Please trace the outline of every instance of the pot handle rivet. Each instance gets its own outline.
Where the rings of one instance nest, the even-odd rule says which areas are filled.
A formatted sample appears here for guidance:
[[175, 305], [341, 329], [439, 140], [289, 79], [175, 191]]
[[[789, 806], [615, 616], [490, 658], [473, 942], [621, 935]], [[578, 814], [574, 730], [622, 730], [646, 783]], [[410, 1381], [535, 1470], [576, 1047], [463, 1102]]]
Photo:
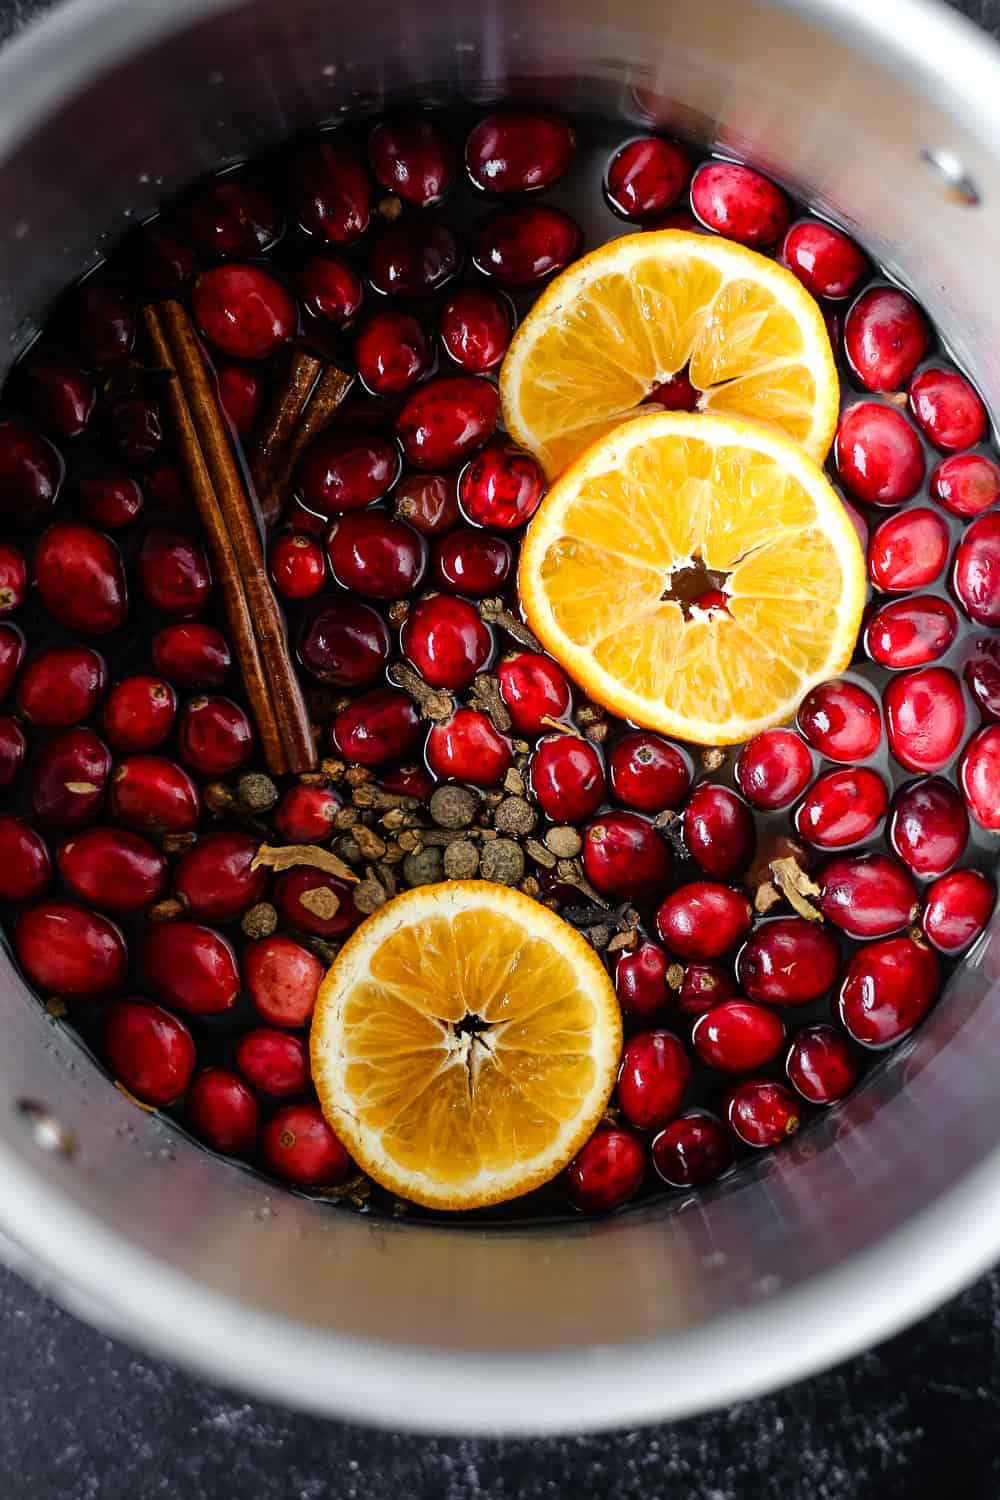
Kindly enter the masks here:
[[934, 175], [946, 196], [959, 206], [976, 207], [981, 204], [981, 196], [975, 182], [966, 171], [960, 159], [949, 148], [924, 148], [920, 157]]
[[59, 1122], [45, 1106], [34, 1100], [23, 1098], [16, 1101], [16, 1112], [28, 1129], [34, 1144], [40, 1149], [70, 1157], [75, 1155], [77, 1147], [76, 1137], [73, 1131]]

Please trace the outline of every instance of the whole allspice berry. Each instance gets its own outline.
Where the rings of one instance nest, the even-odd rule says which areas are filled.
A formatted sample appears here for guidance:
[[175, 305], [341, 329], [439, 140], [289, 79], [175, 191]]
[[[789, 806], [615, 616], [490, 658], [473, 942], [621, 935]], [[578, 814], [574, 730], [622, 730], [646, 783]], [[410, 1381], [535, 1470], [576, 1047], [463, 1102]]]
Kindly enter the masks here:
[[257, 813], [269, 811], [278, 801], [278, 789], [270, 777], [265, 774], [253, 772], [242, 775], [237, 784], [237, 795], [240, 805], [247, 811]]
[[582, 838], [576, 829], [568, 825], [555, 825], [549, 829], [545, 835], [544, 842], [548, 849], [559, 858], [573, 858], [582, 852]]
[[423, 884], [434, 883], [441, 880], [443, 875], [443, 864], [441, 848], [436, 847], [429, 847], [409, 853], [403, 861], [402, 872], [405, 884], [412, 888]]
[[473, 879], [479, 870], [480, 862], [479, 851], [470, 840], [460, 839], [453, 842], [445, 848], [443, 855], [443, 872], [447, 879]]
[[452, 830], [467, 827], [474, 821], [479, 804], [479, 799], [474, 792], [463, 786], [444, 785], [437, 788], [430, 797], [429, 808], [431, 818], [438, 827]]
[[258, 902], [244, 912], [240, 924], [245, 935], [253, 939], [267, 937], [274, 933], [278, 925], [278, 913], [275, 907], [267, 902]]
[[509, 838], [498, 838], [484, 843], [480, 858], [480, 873], [483, 879], [506, 885], [516, 885], [523, 878], [525, 871], [524, 855], [519, 845]]
[[537, 815], [535, 810], [525, 798], [517, 796], [507, 796], [496, 807], [493, 820], [494, 826], [498, 832], [522, 837], [532, 833], [537, 823]]

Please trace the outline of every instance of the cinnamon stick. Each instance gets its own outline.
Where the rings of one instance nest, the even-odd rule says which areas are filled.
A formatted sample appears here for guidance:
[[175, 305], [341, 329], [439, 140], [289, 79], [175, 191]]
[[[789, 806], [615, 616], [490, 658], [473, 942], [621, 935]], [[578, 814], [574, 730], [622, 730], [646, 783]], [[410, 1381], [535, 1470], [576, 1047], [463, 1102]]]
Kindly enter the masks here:
[[251, 456], [251, 471], [260, 507], [267, 527], [273, 527], [280, 518], [286, 504], [295, 468], [307, 445], [328, 425], [353, 386], [353, 377], [336, 365], [327, 365], [313, 355], [300, 350], [293, 355], [285, 381], [279, 390], [264, 420]]
[[321, 359], [298, 347], [292, 353], [286, 374], [262, 420], [250, 459], [251, 474], [258, 497], [262, 496], [270, 489], [276, 460], [285, 451], [323, 367]]

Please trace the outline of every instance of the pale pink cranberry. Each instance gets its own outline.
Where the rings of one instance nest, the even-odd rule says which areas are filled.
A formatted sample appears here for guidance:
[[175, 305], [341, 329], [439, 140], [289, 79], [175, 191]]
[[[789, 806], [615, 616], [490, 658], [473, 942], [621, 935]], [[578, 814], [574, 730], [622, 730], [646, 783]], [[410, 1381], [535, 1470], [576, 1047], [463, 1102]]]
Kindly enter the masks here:
[[982, 729], [969, 741], [962, 758], [959, 775], [964, 798], [972, 815], [981, 826], [991, 832], [1000, 831], [1000, 725], [991, 725]]
[[923, 1020], [937, 996], [940, 983], [939, 963], [928, 947], [908, 936], [886, 938], [861, 949], [849, 961], [840, 987], [839, 1012], [844, 1027], [855, 1040], [869, 1047], [884, 1047], [901, 1039]]
[[870, 391], [883, 392], [896, 391], [904, 388], [926, 352], [929, 334], [925, 315], [910, 297], [892, 286], [876, 286], [865, 292], [852, 307], [846, 321], [844, 343], [847, 356], [854, 373], [861, 385]]
[[965, 532], [956, 550], [952, 578], [953, 588], [964, 611], [975, 623], [995, 628], [1000, 626], [1000, 512], [991, 512], [972, 522]]
[[854, 496], [865, 503], [887, 507], [898, 505], [911, 498], [921, 486], [925, 472], [924, 452], [917, 434], [904, 415], [893, 406], [865, 402], [848, 408], [841, 416], [835, 442], [835, 458], [840, 478]]
[[868, 273], [869, 263], [861, 250], [845, 233], [819, 220], [803, 220], [792, 226], [784, 237], [778, 259], [792, 271], [813, 296], [836, 300], [847, 298], [855, 292]]
[[249, 943], [243, 954], [243, 978], [252, 1003], [261, 1018], [273, 1025], [289, 1027], [304, 1025], [312, 1014], [319, 985], [325, 972], [324, 964], [303, 946], [284, 934], [278, 933]]
[[794, 916], [773, 918], [760, 925], [740, 952], [737, 967], [737, 978], [742, 989], [751, 999], [769, 1004], [798, 1006], [816, 999], [831, 987], [836, 977], [839, 965], [838, 943], [822, 925]]
[[804, 791], [812, 776], [813, 768], [812, 756], [800, 737], [791, 730], [777, 728], [764, 731], [746, 744], [737, 758], [735, 776], [740, 789], [751, 804], [765, 810], [774, 810], [788, 806]]
[[924, 934], [937, 950], [949, 955], [956, 954], [969, 946], [984, 930], [993, 910], [996, 894], [994, 883], [979, 871], [969, 869], [955, 871], [938, 879], [928, 890], [922, 920]]
[[845, 1036], [832, 1026], [821, 1024], [801, 1029], [795, 1036], [786, 1060], [787, 1075], [798, 1093], [809, 1102], [816, 1105], [831, 1105], [847, 1095], [853, 1087], [859, 1074], [859, 1064], [851, 1045]]
[[466, 167], [472, 183], [483, 191], [498, 194], [512, 194], [539, 191], [550, 186], [568, 171], [575, 147], [575, 135], [569, 123], [555, 116], [537, 111], [505, 109], [485, 117], [472, 131], [466, 141], [465, 156]]
[[820, 684], [808, 693], [800, 706], [797, 721], [802, 734], [819, 753], [830, 759], [841, 762], [855, 762], [866, 759], [875, 753], [882, 740], [882, 722], [877, 702], [867, 690], [858, 684], [844, 679], [837, 679]]
[[790, 216], [788, 200], [777, 186], [751, 168], [731, 162], [708, 162], [697, 170], [691, 184], [691, 204], [699, 220], [709, 228], [740, 243], [756, 247], [772, 245], [784, 235]]
[[643, 136], [628, 142], [618, 151], [609, 164], [605, 180], [605, 193], [612, 208], [624, 218], [641, 223], [662, 217], [676, 202], [687, 185], [691, 171], [691, 161], [688, 151], [676, 142], [652, 136]]
[[873, 852], [868, 854], [837, 856], [827, 862], [818, 876], [820, 889], [819, 906], [825, 918], [853, 938], [867, 940], [888, 936], [900, 931], [915, 920], [918, 910], [918, 892], [912, 877], [901, 864], [884, 854]]
[[935, 512], [923, 507], [916, 507], [903, 511], [884, 520], [873, 533], [870, 544], [868, 564], [871, 580], [881, 590], [892, 593], [906, 592], [927, 587], [941, 575], [947, 562], [950, 545], [950, 537], [945, 521]]
[[335, 1186], [345, 1179], [350, 1169], [350, 1159], [345, 1149], [325, 1120], [319, 1106], [314, 1104], [292, 1104], [279, 1109], [265, 1125], [260, 1138], [261, 1159], [266, 1168], [277, 1176], [300, 1186]]
[[971, 519], [989, 509], [1000, 497], [1000, 466], [992, 459], [980, 454], [958, 454], [942, 459], [931, 475], [930, 488], [932, 496], [950, 513]]
[[867, 767], [829, 770], [818, 777], [795, 813], [795, 825], [799, 833], [807, 842], [824, 849], [839, 849], [859, 842], [873, 835], [888, 811], [888, 792], [882, 777]]
[[871, 658], [881, 665], [895, 670], [923, 666], [935, 661], [948, 650], [957, 633], [958, 617], [953, 607], [947, 600], [931, 595], [921, 595], [885, 603], [871, 615], [866, 624], [863, 637], [865, 648]]
[[927, 438], [938, 448], [946, 452], [954, 452], [969, 448], [982, 440], [987, 430], [987, 414], [981, 398], [967, 379], [956, 371], [930, 367], [920, 372], [911, 383], [909, 395], [911, 409], [915, 419]]

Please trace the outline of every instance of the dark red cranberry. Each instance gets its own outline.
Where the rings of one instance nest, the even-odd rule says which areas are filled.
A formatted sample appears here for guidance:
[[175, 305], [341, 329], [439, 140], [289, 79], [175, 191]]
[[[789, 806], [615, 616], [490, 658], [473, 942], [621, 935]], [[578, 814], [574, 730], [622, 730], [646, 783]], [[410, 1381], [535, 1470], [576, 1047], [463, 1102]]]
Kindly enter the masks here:
[[693, 962], [686, 965], [677, 998], [678, 1009], [685, 1015], [699, 1015], [733, 997], [736, 992], [735, 981], [732, 975], [718, 964], [709, 962]]
[[684, 840], [690, 854], [706, 874], [717, 879], [726, 879], [746, 869], [753, 857], [756, 846], [755, 824], [748, 806], [737, 794], [718, 784], [703, 781], [693, 792], [682, 815]]
[[144, 503], [143, 491], [136, 480], [126, 474], [109, 472], [88, 477], [81, 477], [78, 483], [80, 509], [85, 518], [96, 526], [112, 530], [120, 529], [132, 524], [141, 514]]
[[939, 577], [946, 564], [950, 547], [950, 539], [947, 527], [939, 515], [927, 508], [915, 507], [883, 520], [872, 535], [869, 552], [869, 574], [874, 584], [884, 591], [893, 593], [906, 592], [926, 587]]
[[399, 476], [401, 466], [399, 450], [391, 439], [378, 434], [357, 430], [334, 428], [322, 434], [307, 448], [297, 471], [298, 494], [306, 508], [320, 515], [328, 517], [363, 508], [382, 498], [391, 488]]
[[258, 419], [266, 392], [265, 382], [259, 367], [236, 361], [218, 361], [216, 365], [216, 377], [220, 404], [226, 417], [240, 439], [245, 441], [252, 435]]
[[654, 402], [665, 410], [693, 412], [698, 409], [698, 403], [702, 394], [691, 382], [686, 372], [680, 371], [668, 379], [657, 383], [651, 388], [647, 397], [647, 403]]
[[397, 486], [393, 499], [395, 514], [426, 536], [435, 536], [448, 531], [457, 524], [460, 518], [457, 496], [457, 478], [454, 474], [415, 473], [406, 475]]
[[840, 1031], [831, 1026], [821, 1024], [801, 1029], [794, 1038], [786, 1060], [786, 1070], [790, 1081], [798, 1093], [809, 1102], [816, 1105], [830, 1105], [845, 1097], [853, 1087], [859, 1072], [858, 1062], [849, 1042]]
[[484, 445], [495, 431], [499, 415], [499, 398], [495, 387], [480, 377], [456, 375], [438, 377], [413, 392], [404, 403], [397, 417], [396, 430], [408, 462], [418, 469], [433, 470], [455, 467]]
[[461, 250], [454, 232], [444, 224], [430, 221], [405, 219], [388, 228], [370, 249], [367, 264], [368, 278], [376, 291], [388, 296], [411, 297], [430, 296], [455, 276], [461, 263]]
[[691, 184], [691, 204], [696, 215], [705, 226], [741, 243], [757, 247], [772, 245], [784, 235], [789, 223], [790, 209], [785, 195], [775, 184], [746, 166], [729, 162], [708, 162], [697, 170]]
[[187, 226], [197, 250], [206, 257], [222, 259], [254, 257], [263, 253], [280, 237], [284, 227], [282, 216], [273, 202], [253, 183], [237, 175], [226, 175], [202, 184], [186, 205]]
[[22, 663], [25, 651], [25, 638], [22, 631], [16, 626], [8, 622], [0, 622], [0, 700], [5, 699], [11, 691]]
[[161, 898], [167, 889], [168, 871], [165, 858], [148, 839], [121, 829], [94, 828], [75, 835], [61, 844], [55, 855], [60, 876], [72, 895], [101, 909], [117, 914], [136, 913]]
[[671, 1186], [681, 1188], [703, 1186], [717, 1178], [730, 1163], [732, 1156], [730, 1139], [725, 1127], [717, 1118], [703, 1111], [690, 1111], [670, 1123], [652, 1142], [651, 1153], [654, 1167], [661, 1179]]
[[613, 1126], [601, 1125], [582, 1148], [568, 1170], [568, 1194], [573, 1205], [584, 1213], [609, 1212], [635, 1195], [644, 1180], [646, 1164], [643, 1146], [631, 1132]]
[[843, 1026], [855, 1040], [867, 1046], [882, 1047], [898, 1041], [922, 1021], [937, 996], [940, 982], [939, 963], [929, 947], [907, 936], [886, 938], [859, 950], [848, 962], [839, 991], [839, 1013]]
[[929, 772], [940, 770], [953, 758], [962, 742], [965, 728], [965, 704], [960, 681], [950, 669], [932, 666], [905, 673], [891, 679], [883, 693], [889, 744], [896, 759], [910, 770]]
[[557, 733], [538, 740], [529, 763], [529, 775], [532, 792], [545, 816], [556, 823], [579, 823], [593, 815], [605, 800], [605, 778], [601, 756], [593, 744], [577, 736]]
[[192, 247], [174, 226], [160, 218], [142, 226], [137, 232], [133, 247], [138, 274], [154, 293], [161, 294], [174, 292], [192, 277], [196, 268], [196, 258]]
[[102, 366], [111, 364], [128, 356], [134, 347], [136, 335], [136, 316], [134, 304], [121, 288], [92, 278], [74, 294], [72, 317], [76, 339], [87, 364]]
[[6, 524], [19, 530], [33, 530], [47, 520], [57, 501], [64, 473], [63, 460], [53, 445], [19, 418], [0, 419], [0, 511]]
[[131, 752], [153, 749], [166, 738], [173, 726], [177, 704], [173, 689], [164, 681], [152, 676], [138, 675], [123, 680], [112, 689], [104, 708], [102, 722], [108, 742], [117, 750]]
[[947, 600], [931, 595], [923, 595], [886, 603], [869, 618], [864, 631], [864, 646], [870, 657], [880, 665], [897, 670], [925, 665], [936, 660], [947, 651], [954, 640], [958, 624], [956, 612]]
[[956, 551], [952, 579], [954, 590], [964, 611], [975, 623], [992, 627], [1000, 626], [1000, 512], [991, 512], [974, 521], [965, 532]]
[[162, 511], [167, 516], [187, 519], [192, 516], [193, 512], [185, 482], [176, 466], [169, 463], [162, 463], [147, 474], [144, 480], [146, 491], [157, 507], [158, 513]]
[[457, 364], [470, 373], [484, 374], [499, 365], [509, 345], [513, 330], [513, 319], [509, 305], [503, 297], [491, 289], [477, 286], [465, 286], [452, 293], [446, 301], [441, 311], [440, 334], [445, 351]]
[[48, 900], [26, 909], [19, 915], [14, 929], [13, 942], [17, 961], [31, 983], [42, 992], [70, 1002], [91, 1001], [120, 989], [125, 982], [128, 970], [128, 957], [125, 941], [118, 927], [108, 919], [84, 908], [64, 901]]
[[123, 625], [128, 612], [127, 586], [120, 553], [110, 538], [92, 528], [70, 522], [60, 522], [51, 526], [41, 537], [35, 555], [35, 574], [40, 595], [46, 608], [67, 629], [87, 635], [105, 635]]
[[355, 906], [352, 894], [353, 888], [349, 883], [315, 868], [295, 867], [280, 874], [274, 882], [272, 897], [282, 919], [289, 925], [303, 932], [326, 938], [342, 937], [352, 931], [362, 919]]
[[423, 326], [413, 315], [396, 308], [387, 308], [373, 313], [358, 331], [354, 343], [354, 354], [359, 373], [367, 388], [378, 395], [400, 395], [410, 390], [430, 368], [432, 361], [431, 347]]
[[284, 1097], [302, 1093], [307, 1087], [310, 1079], [308, 1052], [302, 1039], [271, 1028], [259, 1028], [244, 1034], [236, 1045], [234, 1058], [237, 1069], [251, 1086], [261, 1093], [275, 1097]]
[[453, 779], [484, 788], [490, 788], [500, 783], [511, 763], [511, 751], [507, 740], [497, 731], [484, 713], [470, 708], [459, 708], [446, 722], [434, 724], [427, 736], [426, 757], [431, 770], [441, 779]]
[[17, 548], [7, 543], [0, 542], [0, 616], [10, 613], [23, 604], [27, 590], [27, 569], [23, 553]]
[[266, 1168], [276, 1176], [300, 1186], [335, 1186], [344, 1180], [350, 1169], [350, 1157], [325, 1120], [319, 1106], [314, 1104], [292, 1104], [279, 1109], [263, 1128], [260, 1143], [261, 1158]]
[[618, 1102], [626, 1119], [633, 1127], [646, 1131], [661, 1129], [680, 1109], [689, 1083], [691, 1066], [681, 1041], [671, 1032], [663, 1030], [640, 1033], [627, 1042], [624, 1048], [617, 1086]]
[[415, 112], [381, 121], [374, 129], [368, 141], [368, 158], [372, 170], [382, 186], [407, 202], [423, 208], [433, 205], [444, 196], [453, 182], [456, 170], [455, 156], [449, 140], [437, 125]]
[[767, 1148], [777, 1146], [799, 1130], [801, 1122], [800, 1111], [792, 1092], [780, 1083], [765, 1079], [754, 1079], [740, 1083], [732, 1090], [727, 1102], [726, 1116], [733, 1132], [742, 1143], [753, 1148]]
[[296, 1027], [306, 1024], [312, 1014], [318, 989], [325, 972], [325, 965], [308, 950], [285, 934], [278, 933], [249, 943], [243, 954], [243, 979], [251, 1001], [259, 1017], [275, 1026]]
[[964, 680], [982, 715], [988, 720], [1000, 720], [1000, 641], [995, 636], [976, 639], [973, 651], [963, 670]]
[[18, 686], [18, 705], [23, 715], [37, 727], [50, 730], [65, 729], [82, 722], [94, 713], [106, 688], [107, 668], [103, 656], [88, 646], [70, 645], [45, 649], [30, 661], [22, 672]]
[[26, 398], [39, 424], [63, 440], [71, 440], [81, 435], [87, 428], [96, 404], [97, 394], [94, 381], [90, 374], [76, 366], [53, 358], [39, 358], [32, 361], [24, 373]]
[[959, 774], [964, 797], [970, 812], [980, 826], [992, 832], [1000, 831], [1000, 725], [991, 725], [982, 729], [969, 741], [962, 758]]
[[672, 859], [670, 849], [652, 825], [634, 813], [612, 811], [587, 826], [584, 837], [583, 862], [588, 880], [601, 894], [617, 900], [634, 901], [655, 896], [666, 884], [671, 873]]
[[27, 741], [23, 730], [16, 720], [8, 716], [0, 716], [0, 790], [5, 790], [12, 784], [23, 765], [27, 749]]
[[882, 740], [882, 724], [878, 704], [869, 692], [858, 684], [841, 679], [821, 683], [808, 693], [800, 706], [797, 720], [799, 729], [814, 748], [829, 759], [844, 762], [853, 762], [865, 759], [874, 754]]
[[256, 1143], [258, 1130], [258, 1106], [252, 1092], [236, 1074], [220, 1067], [213, 1067], [204, 1070], [195, 1077], [189, 1089], [185, 1103], [185, 1116], [192, 1131], [211, 1148], [226, 1155], [245, 1156], [252, 1152]]
[[178, 750], [183, 761], [197, 773], [208, 776], [224, 776], [232, 773], [245, 763], [253, 748], [253, 731], [245, 711], [230, 699], [216, 696], [191, 699], [185, 706], [178, 719], [177, 730]]
[[674, 229], [695, 233], [705, 234], [705, 229], [686, 205], [681, 205], [669, 212], [662, 218], [646, 227], [653, 230]]
[[509, 109], [488, 115], [471, 132], [466, 142], [465, 157], [466, 168], [474, 185], [484, 191], [497, 194], [511, 194], [538, 191], [550, 186], [568, 171], [575, 148], [575, 133], [566, 121], [542, 112]]
[[845, 350], [852, 369], [860, 384], [869, 390], [879, 392], [897, 391], [906, 387], [914, 371], [926, 353], [928, 341], [928, 326], [922, 311], [910, 297], [892, 286], [876, 286], [863, 293], [851, 308], [845, 324]]
[[178, 624], [165, 627], [154, 636], [151, 648], [154, 667], [179, 687], [193, 689], [214, 689], [222, 686], [230, 673], [232, 664], [229, 648], [224, 636], [214, 627], [201, 624]]
[[435, 779], [424, 764], [412, 764], [383, 769], [379, 773], [379, 784], [387, 791], [415, 797], [419, 801], [427, 802], [435, 786]]
[[54, 736], [35, 752], [31, 765], [29, 804], [35, 819], [45, 827], [75, 828], [95, 818], [103, 800], [111, 768], [111, 756], [104, 742], [90, 729], [76, 727]]
[[432, 568], [440, 584], [451, 591], [477, 598], [499, 594], [507, 580], [513, 563], [513, 554], [510, 544], [504, 539], [467, 527], [461, 527], [435, 540], [432, 553]]
[[148, 464], [158, 455], [163, 443], [163, 425], [158, 403], [150, 397], [139, 395], [123, 395], [112, 400], [108, 409], [108, 426], [120, 459], [127, 464], [141, 466]]
[[269, 550], [269, 570], [276, 589], [283, 598], [296, 601], [312, 597], [321, 591], [325, 583], [326, 573], [323, 548], [316, 538], [297, 532], [286, 532], [274, 539]]
[[418, 534], [408, 524], [380, 511], [364, 511], [343, 516], [333, 524], [328, 536], [326, 549], [334, 579], [344, 588], [367, 597], [389, 600], [399, 599], [415, 591], [422, 578], [426, 562], [425, 546]]
[[852, 295], [868, 273], [869, 263], [860, 248], [843, 232], [826, 223], [816, 220], [803, 220], [792, 226], [785, 235], [778, 257], [781, 262], [791, 270], [813, 296], [839, 301]]
[[572, 699], [569, 683], [562, 670], [552, 659], [540, 653], [526, 650], [517, 650], [504, 657], [495, 668], [500, 694], [509, 712], [513, 728], [521, 734], [537, 735], [552, 727], [548, 720], [564, 720], [570, 710]]
[[262, 899], [267, 885], [267, 869], [253, 867], [260, 840], [256, 837], [241, 833], [211, 833], [203, 835], [178, 863], [175, 878], [175, 893], [193, 917], [210, 921], [224, 922], [234, 919], [249, 907]]
[[158, 1108], [170, 1105], [185, 1094], [195, 1068], [196, 1054], [194, 1041], [184, 1023], [159, 1006], [142, 999], [118, 1000], [108, 1008], [104, 1023], [104, 1057], [110, 1072], [133, 1096], [144, 1103]]
[[499, 441], [490, 444], [469, 463], [460, 476], [458, 493], [460, 505], [466, 518], [475, 525], [502, 530], [515, 530], [524, 525], [536, 511], [544, 493], [545, 477], [536, 460], [528, 453], [509, 443]]
[[293, 165], [293, 199], [299, 223], [307, 233], [334, 244], [349, 244], [360, 238], [369, 226], [374, 198], [374, 185], [364, 161], [349, 148], [327, 141], [319, 141], [300, 151]]
[[707, 1066], [724, 1073], [747, 1073], [764, 1066], [776, 1056], [784, 1044], [785, 1028], [780, 1019], [763, 1006], [739, 999], [731, 999], [701, 1015], [694, 1024], [691, 1039], [695, 1052]]
[[831, 987], [836, 977], [839, 964], [839, 950], [836, 940], [821, 926], [794, 915], [770, 920], [758, 927], [738, 955], [737, 976], [740, 986], [751, 999], [771, 1004], [798, 1006], [816, 999]]
[[538, 286], [563, 268], [578, 255], [582, 246], [582, 234], [575, 222], [559, 209], [547, 204], [527, 204], [517, 208], [502, 210], [481, 222], [472, 233], [472, 259], [477, 270], [509, 290], [521, 291]]
[[819, 776], [795, 812], [795, 824], [799, 834], [810, 843], [821, 848], [838, 849], [871, 837], [888, 811], [888, 793], [883, 779], [875, 771], [862, 767], [829, 771]]
[[687, 185], [691, 171], [691, 160], [687, 150], [675, 142], [651, 136], [645, 136], [628, 141], [609, 162], [605, 180], [605, 192], [612, 209], [626, 219], [642, 223], [661, 217], [674, 205]]
[[708, 881], [696, 881], [681, 886], [662, 901], [656, 913], [656, 927], [661, 940], [670, 952], [685, 960], [705, 961], [721, 957], [745, 937], [751, 926], [751, 906], [745, 896], [728, 886]]
[[798, 735], [788, 729], [776, 728], [763, 731], [743, 747], [736, 761], [735, 776], [740, 789], [751, 804], [766, 811], [787, 807], [804, 791], [812, 775], [813, 763], [808, 749]]
[[345, 758], [367, 766], [380, 766], [386, 762], [402, 760], [416, 749], [422, 733], [422, 723], [410, 696], [396, 688], [376, 688], [360, 697], [339, 713], [333, 723], [331, 733], [333, 745]]
[[121, 762], [115, 769], [109, 792], [109, 809], [115, 820], [134, 828], [165, 833], [185, 833], [197, 828], [201, 807], [198, 790], [188, 774], [178, 765], [164, 757], [152, 755], [134, 755]]
[[24, 819], [8, 814], [0, 814], [0, 899], [21, 903], [35, 900], [45, 892], [51, 882], [51, 860], [46, 844], [39, 835]]
[[930, 442], [946, 453], [969, 448], [980, 442], [986, 433], [988, 420], [985, 406], [970, 382], [956, 371], [930, 367], [920, 372], [910, 385], [910, 406], [915, 419]]
[[653, 943], [645, 942], [633, 951], [620, 954], [615, 964], [614, 979], [617, 999], [623, 1014], [646, 1019], [667, 1006], [672, 993], [667, 980], [669, 961], [663, 950]]
[[355, 602], [321, 604], [303, 619], [297, 641], [297, 651], [303, 666], [315, 677], [331, 686], [355, 688], [367, 685], [380, 675], [390, 654], [390, 635], [385, 622], [370, 606]]
[[1000, 468], [994, 460], [981, 454], [961, 454], [948, 457], [939, 463], [931, 475], [930, 490], [933, 497], [950, 513], [966, 518], [972, 518], [991, 508], [1000, 497]]
[[150, 986], [164, 1003], [187, 1014], [207, 1015], [225, 1012], [235, 1004], [239, 994], [239, 976], [235, 953], [229, 942], [211, 927], [185, 920], [150, 926], [145, 932], [142, 959], [142, 966]]
[[363, 300], [363, 286], [360, 278], [350, 265], [338, 256], [315, 254], [308, 258], [297, 273], [296, 284], [304, 306], [314, 316], [341, 328], [350, 323], [360, 310]]
[[236, 359], [255, 360], [265, 359], [275, 354], [294, 336], [297, 326], [296, 305], [284, 284], [262, 266], [232, 263], [215, 267], [200, 274], [192, 288], [192, 310], [198, 327], [207, 340], [224, 354]]
[[401, 649], [426, 682], [433, 687], [459, 691], [469, 686], [476, 674], [488, 662], [492, 649], [492, 637], [475, 608], [464, 600], [442, 594], [435, 594], [420, 601], [410, 612], [402, 628], [400, 639]]
[[309, 844], [323, 844], [329, 839], [333, 831], [333, 819], [343, 801], [336, 791], [327, 786], [295, 784], [289, 787], [283, 794], [273, 814], [273, 826], [283, 839], [290, 843]]
[[890, 936], [914, 922], [918, 908], [918, 893], [912, 878], [904, 867], [884, 854], [874, 852], [869, 854], [835, 857], [826, 863], [819, 876], [820, 893], [819, 906], [825, 918], [850, 936], [861, 941]]
[[896, 853], [918, 877], [925, 879], [943, 874], [955, 864], [965, 849], [968, 837], [968, 818], [962, 799], [952, 785], [941, 777], [932, 776], [908, 783], [896, 793], [888, 828], [888, 837]]
[[924, 452], [917, 434], [904, 415], [893, 406], [866, 402], [849, 407], [840, 417], [835, 444], [835, 457], [839, 476], [852, 494], [866, 503], [887, 507], [896, 506], [911, 498], [921, 486], [925, 472]]

